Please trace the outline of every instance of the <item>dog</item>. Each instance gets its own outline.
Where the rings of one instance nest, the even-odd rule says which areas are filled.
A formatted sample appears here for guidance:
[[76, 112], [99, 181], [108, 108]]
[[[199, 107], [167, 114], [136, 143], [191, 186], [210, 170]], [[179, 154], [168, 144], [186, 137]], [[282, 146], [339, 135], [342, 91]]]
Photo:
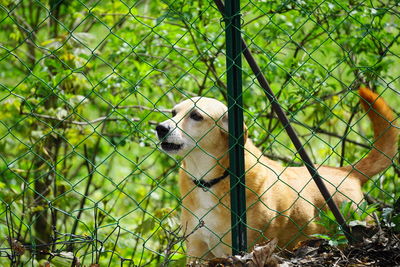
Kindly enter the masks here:
[[[156, 131], [163, 151], [169, 154], [183, 157], [179, 181], [182, 204], [181, 224], [187, 233], [192, 232], [187, 238], [186, 243], [188, 257], [207, 259], [218, 257], [225, 257], [231, 254], [231, 221], [230, 198], [230, 180], [227, 171], [229, 167], [228, 139], [228, 122], [227, 107], [222, 103], [214, 99], [203, 97], [194, 97], [177, 104], [172, 111], [172, 117], [156, 126]], [[260, 242], [276, 238], [279, 246], [291, 249], [299, 242], [316, 233], [324, 233], [327, 229], [315, 222], [321, 209], [326, 210], [326, 202], [305, 167], [286, 167], [264, 156], [248, 137], [247, 129], [244, 125], [245, 180], [246, 186], [247, 226], [247, 235], [249, 248]], [[359, 92], [361, 103], [373, 124], [375, 141], [368, 155], [353, 165], [341, 167], [317, 166], [318, 171], [337, 205], [348, 200], [356, 205], [363, 201], [362, 185], [373, 176], [389, 167], [397, 151], [398, 130], [393, 124], [394, 116], [392, 111], [382, 98], [367, 88], [360, 88]]]

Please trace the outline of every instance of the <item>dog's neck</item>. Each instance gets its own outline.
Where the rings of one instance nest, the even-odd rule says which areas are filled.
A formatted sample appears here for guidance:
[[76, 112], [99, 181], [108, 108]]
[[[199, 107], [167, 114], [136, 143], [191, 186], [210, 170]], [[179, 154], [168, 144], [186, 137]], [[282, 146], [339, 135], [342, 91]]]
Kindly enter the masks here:
[[183, 163], [183, 167], [185, 171], [190, 178], [194, 180], [202, 180], [207, 182], [213, 179], [222, 175], [229, 167], [229, 157], [226, 153], [222, 155], [215, 155], [206, 152], [200, 149], [196, 149], [189, 153], [184, 159]]
[[[227, 147], [221, 147], [221, 146], [213, 151], [222, 151], [224, 152], [219, 154], [201, 149], [195, 149], [185, 156], [183, 162], [183, 169], [191, 180], [202, 180], [207, 182], [218, 177], [222, 176], [229, 167], [229, 154], [227, 151]], [[283, 167], [279, 163], [268, 158], [263, 155], [262, 151], [255, 146], [249, 138], [246, 142], [244, 151], [245, 155], [245, 165], [246, 173], [257, 172], [255, 167], [261, 160], [263, 165], [272, 166], [276, 170], [283, 170]]]

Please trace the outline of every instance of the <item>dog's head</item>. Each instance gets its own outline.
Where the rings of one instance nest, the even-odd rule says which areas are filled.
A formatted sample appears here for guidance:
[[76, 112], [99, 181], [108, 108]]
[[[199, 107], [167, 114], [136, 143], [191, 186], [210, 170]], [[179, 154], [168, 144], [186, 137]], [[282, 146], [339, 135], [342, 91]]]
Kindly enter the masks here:
[[170, 154], [176, 154], [184, 156], [193, 151], [200, 149], [208, 153], [216, 151], [220, 154], [225, 153], [228, 148], [228, 114], [227, 107], [219, 101], [211, 98], [201, 97], [195, 97], [186, 100], [176, 105], [172, 110], [172, 118], [165, 121], [157, 125], [156, 130], [161, 143], [161, 148], [166, 152]]

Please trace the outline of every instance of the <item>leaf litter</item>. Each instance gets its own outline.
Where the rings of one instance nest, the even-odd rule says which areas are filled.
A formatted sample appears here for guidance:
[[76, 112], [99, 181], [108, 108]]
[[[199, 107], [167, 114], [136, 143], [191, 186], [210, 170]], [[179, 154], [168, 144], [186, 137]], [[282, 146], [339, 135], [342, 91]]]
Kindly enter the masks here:
[[388, 227], [369, 226], [369, 227], [359, 225], [352, 228], [352, 234], [355, 241], [349, 245], [338, 247], [330, 245], [328, 240], [322, 239], [310, 239], [299, 243], [293, 251], [282, 250], [276, 253], [276, 248], [277, 240], [272, 240], [263, 244], [256, 245], [252, 252], [239, 256], [232, 256], [225, 258], [218, 258], [207, 261], [194, 261], [187, 265], [193, 267], [222, 267], [226, 266], [239, 267], [285, 267], [308, 266], [349, 266], [353, 267], [364, 266], [400, 266], [400, 234], [393, 231], [393, 229]]

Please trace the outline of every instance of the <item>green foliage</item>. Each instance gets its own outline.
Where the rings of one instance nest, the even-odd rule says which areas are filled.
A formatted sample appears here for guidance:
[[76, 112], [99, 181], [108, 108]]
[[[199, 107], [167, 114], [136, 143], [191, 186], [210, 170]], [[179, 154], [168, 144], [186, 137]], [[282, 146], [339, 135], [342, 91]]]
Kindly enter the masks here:
[[[326, 229], [327, 233], [325, 234], [316, 234], [312, 236], [329, 240], [329, 244], [333, 246], [337, 246], [349, 243], [348, 242], [340, 226], [337, 222], [333, 213], [329, 210], [325, 211], [321, 210], [318, 219], [314, 222], [321, 225]], [[345, 201], [341, 203], [339, 209], [344, 218], [346, 222], [349, 226], [362, 225], [366, 225], [366, 221], [373, 213], [377, 211], [378, 205], [374, 204], [369, 205], [366, 201], [357, 206], [357, 208], [354, 208], [354, 203]]]
[[387, 226], [395, 232], [400, 233], [400, 197], [395, 204], [393, 208], [384, 208], [382, 212], [382, 215], [383, 221], [385, 224]]
[[[31, 251], [57, 237], [59, 242], [48, 248], [58, 252], [72, 251], [84, 266], [96, 262], [103, 266], [116, 266], [127, 262], [137, 265], [159, 265], [166, 259], [184, 261], [181, 243], [173, 244], [169, 255], [165, 251], [178, 224], [179, 198], [177, 183], [178, 162], [157, 150], [157, 139], [154, 133], [154, 124], [169, 117], [168, 109], [181, 100], [196, 94], [226, 100], [224, 33], [220, 14], [210, 1], [113, 1], [41, 1], [0, 1], [0, 225], [8, 228], [0, 227], [2, 244], [8, 244], [5, 237], [10, 236], [30, 246], [23, 255], [16, 257], [16, 265], [35, 265], [44, 260]], [[398, 105], [399, 68], [394, 68], [399, 62], [400, 47], [398, 42], [400, 19], [397, 14], [398, 1], [343, 1], [325, 2], [311, 1], [242, 1], [243, 35], [292, 121], [315, 162], [337, 166], [354, 162], [364, 156], [369, 150], [360, 144], [371, 144], [365, 139], [373, 137], [369, 123], [357, 106], [358, 98], [354, 90], [362, 83], [383, 94], [393, 108]], [[244, 97], [246, 121], [252, 140], [273, 158], [279, 157], [287, 166], [293, 164], [294, 150], [281, 125], [271, 112], [270, 106], [247, 65], [243, 64]], [[365, 186], [366, 193], [391, 205], [400, 195], [398, 173], [395, 168], [391, 168]], [[8, 258], [0, 256], [0, 265], [9, 265]], [[71, 240], [79, 241], [74, 246], [66, 245]]]

